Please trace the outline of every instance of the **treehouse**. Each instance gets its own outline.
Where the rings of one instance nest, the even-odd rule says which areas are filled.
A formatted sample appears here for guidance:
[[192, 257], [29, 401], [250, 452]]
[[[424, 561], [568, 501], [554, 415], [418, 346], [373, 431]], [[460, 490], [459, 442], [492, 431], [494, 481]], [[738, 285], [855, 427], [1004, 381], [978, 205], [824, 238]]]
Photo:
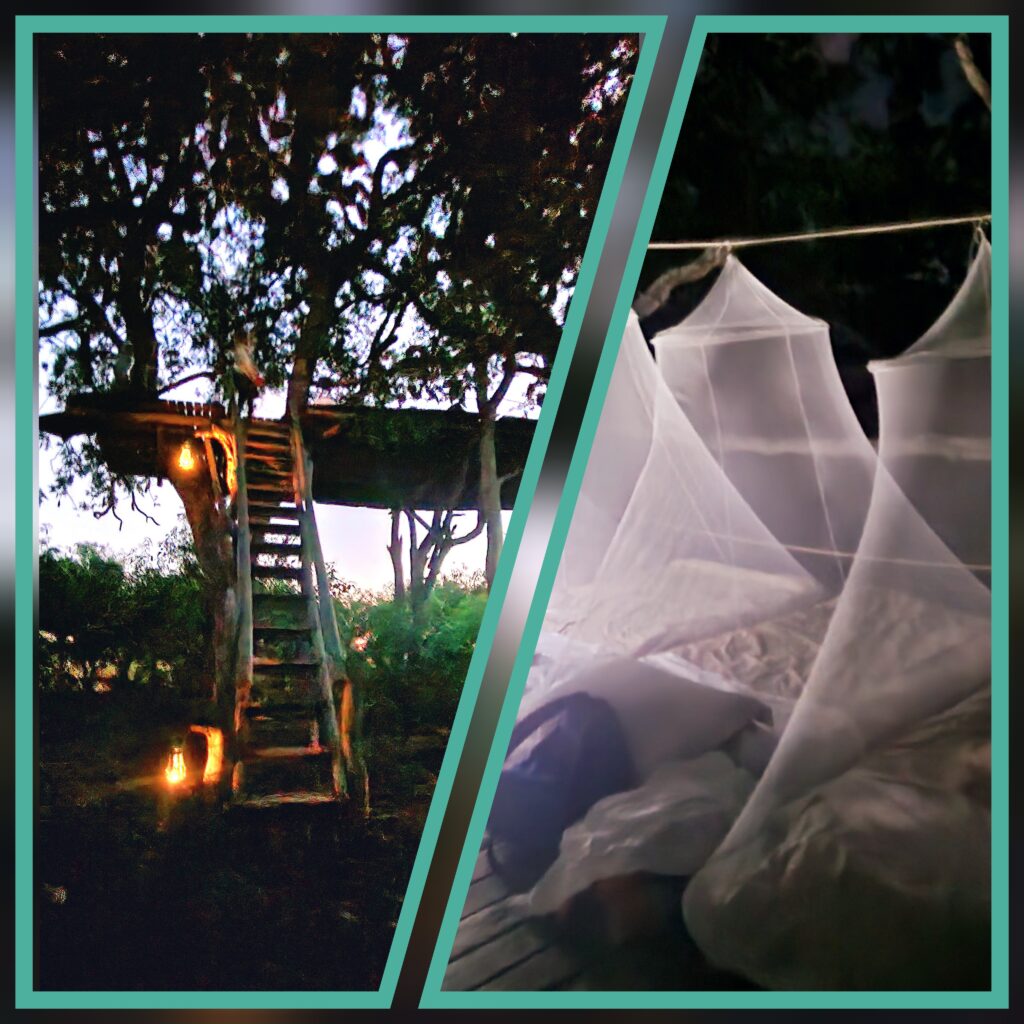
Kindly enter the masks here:
[[[360, 743], [359, 696], [347, 674], [330, 585], [316, 523], [315, 504], [324, 503], [392, 509], [470, 509], [479, 507], [479, 420], [461, 411], [312, 406], [299, 421], [233, 418], [223, 406], [105, 394], [73, 396], [63, 412], [40, 417], [40, 430], [65, 438], [81, 434], [94, 435], [106, 465], [114, 474], [169, 478], [184, 501], [202, 564], [213, 588], [220, 580], [221, 612], [214, 622], [214, 648], [219, 668], [212, 716], [225, 740], [225, 771], [216, 773], [228, 806], [254, 808], [345, 802], [369, 810], [369, 783]], [[532, 420], [499, 420], [494, 441], [503, 507], [511, 508], [534, 430]], [[174, 749], [165, 773], [169, 787], [180, 786], [187, 776], [183, 749]]]
[[[478, 507], [479, 475], [476, 460], [479, 420], [472, 414], [458, 410], [402, 409], [313, 405], [303, 415], [301, 425], [304, 444], [313, 464], [312, 495], [316, 503], [391, 509], [408, 507], [473, 509]], [[146, 399], [113, 393], [72, 395], [63, 411], [39, 417], [40, 431], [66, 439], [79, 434], [94, 435], [108, 467], [114, 473], [163, 478], [172, 454], [199, 432], [216, 425], [230, 434], [233, 426], [223, 405]], [[505, 418], [497, 422], [496, 445], [503, 508], [512, 508], [536, 423], [526, 418]]]

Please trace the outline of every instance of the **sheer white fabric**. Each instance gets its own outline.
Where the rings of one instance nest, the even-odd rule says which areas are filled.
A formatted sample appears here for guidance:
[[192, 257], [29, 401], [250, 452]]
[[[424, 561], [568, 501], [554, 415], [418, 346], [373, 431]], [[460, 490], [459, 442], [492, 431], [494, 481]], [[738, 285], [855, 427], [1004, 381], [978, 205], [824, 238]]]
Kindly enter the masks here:
[[[961, 294], [931, 331], [888, 369], [877, 373], [882, 411], [879, 465], [859, 550], [811, 673], [771, 762], [728, 836], [685, 892], [684, 915], [693, 935], [712, 960], [772, 988], [956, 986], [969, 964], [954, 953], [986, 933], [988, 917], [988, 703], [990, 672], [989, 590], [954, 552], [989, 561], [972, 519], [988, 514], [988, 484], [975, 459], [944, 458], [944, 494], [921, 490], [917, 484], [935, 470], [935, 438], [949, 433], [955, 450], [988, 448], [989, 390], [979, 385], [983, 373], [965, 374], [962, 390], [954, 373], [934, 375], [926, 368], [956, 361], [982, 364], [987, 343], [976, 330], [979, 286], [988, 254], [982, 251]], [[771, 927], [752, 931], [749, 922], [773, 914]], [[969, 424], [971, 446], [960, 443], [961, 424]], [[903, 402], [915, 406], [906, 416], [895, 413]]]
[[835, 593], [841, 588], [860, 538], [870, 498], [876, 455], [857, 421], [835, 366], [827, 323], [799, 312], [770, 291], [731, 254], [716, 282], [698, 308], [680, 324], [657, 335], [654, 344], [662, 374], [693, 427], [716, 458], [726, 476], [764, 525], [813, 575]]
[[717, 634], [820, 600], [824, 593], [818, 583], [770, 533], [721, 470], [659, 373], [634, 315], [630, 314], [546, 618], [547, 628], [606, 650], [637, 657], [667, 651], [685, 642]]
[[986, 583], [989, 579], [991, 458], [990, 423], [991, 352], [991, 246], [982, 239], [965, 281], [948, 308], [924, 336], [898, 358], [869, 364], [875, 378], [880, 410], [882, 455], [894, 480], [924, 518], [957, 557], [971, 567]]

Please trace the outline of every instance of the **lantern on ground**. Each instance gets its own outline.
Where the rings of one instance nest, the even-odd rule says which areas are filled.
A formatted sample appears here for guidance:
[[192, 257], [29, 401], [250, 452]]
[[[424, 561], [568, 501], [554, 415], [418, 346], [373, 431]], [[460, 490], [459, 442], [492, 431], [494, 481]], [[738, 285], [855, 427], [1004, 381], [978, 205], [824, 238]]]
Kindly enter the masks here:
[[175, 787], [179, 785], [185, 780], [187, 772], [182, 745], [174, 745], [170, 754], [165, 769], [165, 777], [170, 786]]

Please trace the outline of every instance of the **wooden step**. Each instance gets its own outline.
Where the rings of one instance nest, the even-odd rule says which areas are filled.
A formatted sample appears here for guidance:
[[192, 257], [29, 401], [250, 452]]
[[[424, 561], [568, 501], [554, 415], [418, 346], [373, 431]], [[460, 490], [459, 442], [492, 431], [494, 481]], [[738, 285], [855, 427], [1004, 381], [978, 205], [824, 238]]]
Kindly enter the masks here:
[[260, 439], [247, 439], [245, 449], [246, 458], [252, 457], [258, 453], [272, 455], [278, 459], [291, 459], [291, 446], [287, 442], [281, 443]]
[[311, 656], [287, 660], [266, 656], [253, 656], [253, 663], [254, 670], [270, 675], [281, 675], [288, 674], [290, 670], [304, 671], [319, 666], [319, 661]]
[[287, 456], [278, 455], [273, 452], [262, 451], [247, 451], [245, 454], [246, 463], [253, 463], [253, 469], [257, 466], [270, 466], [277, 467], [290, 472], [291, 468], [291, 461], [290, 454]]
[[315, 660], [312, 633], [309, 627], [305, 625], [301, 628], [283, 629], [260, 629], [254, 626], [253, 632], [254, 642], [254, 668], [264, 663], [285, 661], [300, 663]]
[[299, 536], [301, 533], [301, 527], [297, 522], [293, 523], [277, 524], [271, 523], [266, 519], [255, 520], [250, 517], [250, 527], [253, 534], [259, 533], [262, 535], [275, 534], [285, 536]]
[[251, 749], [243, 755], [242, 768], [242, 798], [300, 792], [316, 792], [333, 793], [332, 765], [330, 752], [322, 749], [300, 748], [300, 753], [286, 757], [261, 758], [257, 756], [249, 757], [255, 751]]
[[247, 487], [247, 495], [250, 505], [267, 503], [273, 505], [288, 501], [292, 508], [296, 508], [294, 501], [294, 490], [290, 483], [286, 486], [269, 486], [263, 483], [250, 483]]
[[247, 476], [247, 487], [258, 487], [263, 486], [277, 488], [293, 486], [293, 474], [289, 468], [279, 469], [264, 468], [261, 463], [259, 469], [255, 466], [248, 469]]
[[246, 710], [249, 745], [280, 746], [300, 746], [309, 744], [313, 734], [313, 724], [315, 717], [315, 708], [312, 712], [308, 703], [302, 703], [297, 714], [282, 713], [281, 707], [251, 707]]
[[[270, 678], [254, 673], [252, 695], [266, 715], [274, 717], [280, 707], [288, 709], [296, 707], [305, 709], [300, 712], [289, 711], [285, 718], [303, 717], [311, 721], [315, 718], [319, 688], [315, 678]], [[297, 745], [308, 741], [308, 736], [303, 735], [302, 739], [291, 741], [284, 745]]]
[[[310, 633], [310, 626], [306, 625], [253, 625], [254, 632], [267, 640], [272, 640], [276, 638], [286, 639]], [[304, 596], [303, 602], [307, 601]]]
[[304, 567], [299, 567], [279, 565], [262, 565], [251, 563], [250, 569], [251, 575], [255, 578], [267, 578], [301, 580], [304, 575]]
[[307, 599], [304, 595], [294, 594], [253, 593], [254, 608], [263, 611], [288, 611], [308, 608]]
[[249, 503], [249, 515], [258, 519], [272, 519], [275, 515], [286, 516], [293, 519], [298, 518], [299, 510], [293, 505], [275, 505], [271, 502], [257, 501]]
[[250, 549], [252, 555], [269, 555], [283, 557], [296, 556], [301, 557], [302, 548], [300, 544], [253, 542]]
[[243, 797], [237, 798], [232, 802], [231, 807], [247, 810], [260, 810], [294, 806], [299, 807], [338, 804], [339, 798], [335, 795], [314, 791], [271, 794], [257, 797]]
[[[281, 515], [260, 513], [249, 517], [250, 527], [254, 533], [257, 529], [262, 533], [300, 534], [299, 518], [297, 512], [289, 516]], [[294, 530], [282, 529], [286, 526], [293, 526]], [[277, 519], [283, 519], [283, 523], [276, 522]]]
[[290, 426], [286, 423], [280, 420], [274, 420], [258, 418], [249, 421], [246, 428], [250, 431], [257, 431], [265, 433], [275, 433], [287, 435], [290, 434]]

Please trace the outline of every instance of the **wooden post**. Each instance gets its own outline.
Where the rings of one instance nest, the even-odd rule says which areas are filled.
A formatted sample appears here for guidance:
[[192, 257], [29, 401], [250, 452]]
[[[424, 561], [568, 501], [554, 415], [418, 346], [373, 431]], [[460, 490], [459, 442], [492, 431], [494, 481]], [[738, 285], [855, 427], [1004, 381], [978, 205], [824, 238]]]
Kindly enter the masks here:
[[236, 543], [237, 649], [235, 707], [233, 730], [236, 741], [244, 745], [246, 738], [246, 709], [250, 701], [253, 675], [253, 607], [251, 565], [251, 541], [246, 483], [245, 453], [247, 428], [240, 416], [235, 419], [235, 437], [239, 454], [237, 470], [236, 515], [237, 536]]
[[302, 442], [301, 429], [297, 422], [292, 423], [293, 451], [297, 488], [296, 502], [304, 511], [302, 530], [303, 545], [308, 544], [311, 562], [315, 569], [318, 598], [318, 614], [326, 651], [332, 665], [332, 675], [337, 678], [344, 674], [345, 656], [341, 643], [330, 588], [329, 579], [317, 529], [311, 489], [312, 463]]
[[[312, 567], [316, 577], [316, 621], [312, 632], [320, 644], [319, 651], [326, 655], [324, 664], [329, 666], [326, 683], [328, 704], [332, 711], [332, 720], [329, 726], [331, 743], [338, 743], [345, 762], [345, 771], [340, 773], [347, 793], [350, 789], [347, 776], [354, 773], [358, 791], [352, 795], [361, 798], [363, 813], [368, 816], [370, 810], [369, 779], [361, 742], [361, 704], [354, 683], [345, 675], [345, 655], [341, 643], [327, 571], [316, 523], [312, 493], [312, 461], [305, 450], [299, 421], [293, 417], [291, 431], [296, 505], [300, 510], [303, 565]], [[337, 681], [341, 683], [339, 717], [334, 717], [334, 685]], [[304, 586], [311, 583], [311, 572], [304, 574]]]
[[[347, 765], [343, 763], [343, 743], [335, 706], [334, 683], [341, 672], [326, 624], [329, 613], [335, 643], [340, 649], [329, 589], [325, 592], [316, 561], [319, 550], [319, 541], [311, 501], [306, 501], [305, 454], [299, 423], [293, 418], [290, 433], [293, 469], [293, 492], [296, 507], [299, 511], [302, 572], [301, 586], [306, 599], [314, 655], [320, 663], [319, 682], [322, 704], [325, 710], [320, 723], [321, 741], [331, 750], [335, 785], [340, 795], [348, 795]], [[314, 571], [318, 582], [314, 586]], [[325, 613], [325, 594], [328, 607]]]

